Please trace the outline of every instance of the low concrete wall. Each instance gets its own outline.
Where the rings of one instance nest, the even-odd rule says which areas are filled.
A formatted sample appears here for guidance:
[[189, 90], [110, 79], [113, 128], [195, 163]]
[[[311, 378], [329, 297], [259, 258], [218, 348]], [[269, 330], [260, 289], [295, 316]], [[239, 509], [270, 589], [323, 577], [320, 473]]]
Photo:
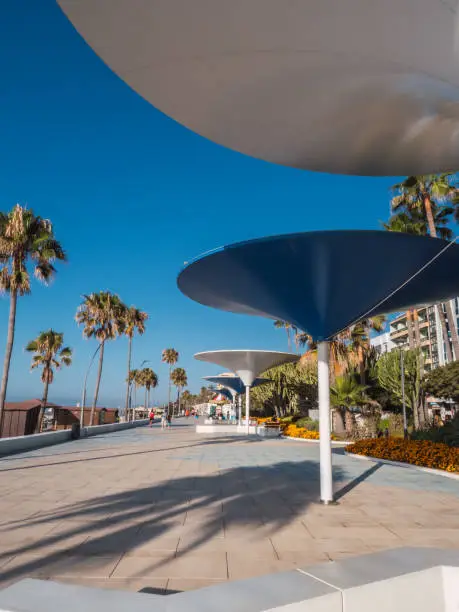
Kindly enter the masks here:
[[[37, 434], [0, 439], [0, 456], [4, 456], [15, 453], [22, 452], [45, 447], [65, 442], [72, 439], [71, 429], [48, 432]], [[82, 428], [81, 433], [81, 437], [92, 436], [124, 430], [147, 425], [149, 422], [148, 418], [142, 420], [126, 423], [116, 423]]]
[[60, 610], [67, 612], [151, 612], [201, 612], [206, 611], [233, 612], [241, 610], [245, 612], [303, 611], [314, 612], [412, 612], [452, 612], [458, 610], [459, 592], [459, 551], [428, 548], [404, 548], [357, 557], [240, 581], [225, 582], [204, 588], [166, 595], [152, 594], [87, 587], [44, 580], [24, 579], [0, 591], [0, 611], [46, 612]]
[[149, 424], [149, 419], [136, 420], [138, 421], [128, 422], [107, 424], [95, 426], [86, 427], [82, 428], [81, 433], [81, 437], [86, 437], [119, 431], [125, 430], [147, 425]]
[[71, 429], [67, 430], [62, 430], [53, 432], [49, 432], [24, 436], [13, 437], [0, 439], [0, 456], [8, 455], [13, 453], [25, 451], [61, 443], [71, 439]]
[[[222, 424], [220, 425], [216, 424], [214, 425], [196, 425], [196, 433], [203, 434], [210, 434], [221, 433], [239, 435], [247, 435], [247, 429], [246, 425], [226, 425]], [[249, 426], [249, 434], [257, 434], [257, 426]]]

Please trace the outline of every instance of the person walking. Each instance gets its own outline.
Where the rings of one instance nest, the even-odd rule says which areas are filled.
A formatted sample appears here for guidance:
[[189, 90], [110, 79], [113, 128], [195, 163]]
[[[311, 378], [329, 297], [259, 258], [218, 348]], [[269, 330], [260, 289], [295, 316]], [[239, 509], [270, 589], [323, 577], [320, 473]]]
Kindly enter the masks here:
[[155, 414], [154, 410], [152, 408], [149, 414], [149, 421], [150, 427], [152, 427], [154, 422]]
[[168, 425], [168, 414], [167, 410], [164, 410], [162, 414], [161, 421], [161, 426], [164, 431]]

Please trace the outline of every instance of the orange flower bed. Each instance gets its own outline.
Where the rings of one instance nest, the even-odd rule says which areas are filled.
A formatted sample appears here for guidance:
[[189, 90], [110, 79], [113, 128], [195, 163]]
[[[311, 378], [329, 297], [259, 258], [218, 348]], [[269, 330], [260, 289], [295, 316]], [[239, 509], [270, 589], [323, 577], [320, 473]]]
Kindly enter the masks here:
[[[319, 432], [315, 431], [311, 431], [307, 429], [302, 427], [298, 427], [294, 424], [290, 424], [283, 429], [283, 435], [287, 437], [300, 438], [305, 439], [316, 440], [320, 440]], [[336, 438], [332, 433], [331, 438], [332, 440], [336, 440]]]
[[381, 438], [379, 439], [369, 439], [358, 441], [346, 448], [347, 452], [357, 454], [383, 459], [406, 463], [424, 467], [443, 470], [454, 473], [459, 472], [459, 448], [454, 448], [442, 443], [436, 443], [429, 441], [417, 441], [392, 438], [386, 439]]

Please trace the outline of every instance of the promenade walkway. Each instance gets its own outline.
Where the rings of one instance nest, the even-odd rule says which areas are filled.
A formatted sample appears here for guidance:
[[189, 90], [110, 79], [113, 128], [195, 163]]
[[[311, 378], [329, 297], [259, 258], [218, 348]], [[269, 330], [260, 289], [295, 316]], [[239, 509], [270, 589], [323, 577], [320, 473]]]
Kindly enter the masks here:
[[196, 436], [194, 425], [181, 418], [170, 431], [163, 431], [157, 426], [104, 435], [0, 459], [0, 587], [30, 576], [78, 584], [151, 592], [171, 592], [197, 588], [222, 581], [240, 579], [389, 548], [412, 545], [459, 548], [459, 482], [406, 469], [378, 465], [349, 458], [339, 449], [334, 453], [334, 471], [340, 504], [329, 508], [317, 504], [318, 484], [318, 446], [297, 441]]

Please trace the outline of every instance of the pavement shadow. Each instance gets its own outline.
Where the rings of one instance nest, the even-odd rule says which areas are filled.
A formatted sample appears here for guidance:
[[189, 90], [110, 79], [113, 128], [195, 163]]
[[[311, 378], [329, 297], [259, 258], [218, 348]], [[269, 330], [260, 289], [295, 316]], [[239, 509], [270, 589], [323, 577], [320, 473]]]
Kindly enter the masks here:
[[[246, 534], [259, 530], [263, 537], [268, 537], [299, 518], [311, 504], [316, 503], [320, 480], [318, 461], [304, 460], [245, 467], [239, 466], [210, 473], [166, 480], [144, 487], [92, 498], [79, 503], [72, 503], [21, 521], [11, 521], [1, 526], [0, 537], [9, 530], [35, 527], [42, 534], [49, 525], [50, 531], [40, 539], [2, 547], [0, 557], [0, 580], [6, 582], [29, 576], [44, 578], [66, 575], [63, 569], [80, 565], [96, 569], [110, 558], [119, 557], [118, 562], [135, 551], [165, 537], [178, 537], [178, 545], [163, 556], [151, 555], [147, 569], [153, 577], [156, 569], [176, 558], [186, 556], [215, 538], [225, 537], [232, 532]], [[334, 466], [334, 478], [337, 483], [349, 480], [344, 469]], [[223, 444], [224, 439], [200, 441], [200, 445], [207, 444]], [[151, 588], [146, 578], [144, 589]], [[14, 560], [2, 566], [10, 557]]]

